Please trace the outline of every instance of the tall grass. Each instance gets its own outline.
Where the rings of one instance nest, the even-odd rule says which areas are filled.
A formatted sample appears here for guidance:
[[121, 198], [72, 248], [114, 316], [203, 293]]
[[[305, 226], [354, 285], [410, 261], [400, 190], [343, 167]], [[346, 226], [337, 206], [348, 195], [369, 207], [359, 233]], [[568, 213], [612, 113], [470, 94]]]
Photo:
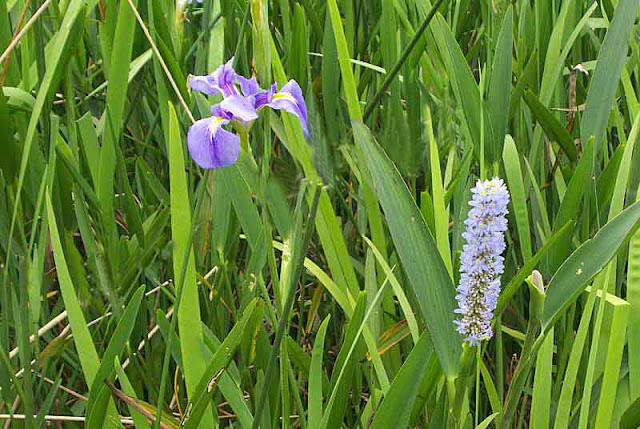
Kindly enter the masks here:
[[[635, 148], [640, 130], [638, 0], [592, 1], [234, 0], [204, 0], [180, 8], [164, 0], [0, 0], [0, 321], [0, 421], [8, 427], [275, 428], [640, 427], [640, 213], [640, 154]], [[233, 56], [237, 72], [256, 76], [263, 87], [295, 79], [302, 87], [309, 112], [310, 135], [306, 139], [294, 115], [266, 113], [255, 123], [236, 165], [205, 171], [192, 162], [186, 149], [186, 130], [219, 99], [188, 90], [188, 75], [205, 75]], [[511, 194], [505, 268], [490, 340], [477, 349], [466, 346], [454, 325], [462, 239], [471, 188], [478, 179], [503, 177]]]

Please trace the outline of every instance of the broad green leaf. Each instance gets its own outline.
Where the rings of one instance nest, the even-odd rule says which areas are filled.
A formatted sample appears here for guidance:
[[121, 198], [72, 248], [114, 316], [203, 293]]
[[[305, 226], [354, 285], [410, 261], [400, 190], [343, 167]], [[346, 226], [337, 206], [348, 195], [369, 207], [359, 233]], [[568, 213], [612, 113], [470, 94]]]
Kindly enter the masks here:
[[611, 260], [625, 240], [635, 231], [640, 215], [640, 202], [636, 202], [628, 208], [623, 211], [600, 229], [593, 238], [586, 241], [562, 264], [549, 283], [543, 314], [541, 318], [542, 326], [546, 329], [552, 325], [563, 309], [573, 302], [591, 279]]
[[205, 369], [206, 364], [201, 351], [203, 345], [201, 325], [200, 305], [196, 281], [196, 272], [194, 254], [190, 252], [185, 273], [185, 280], [177, 278], [183, 270], [183, 262], [187, 253], [187, 246], [190, 242], [189, 237], [191, 233], [191, 209], [187, 179], [184, 168], [185, 162], [179, 124], [173, 106], [169, 104], [170, 127], [167, 139], [169, 160], [171, 211], [171, 227], [173, 246], [173, 261], [174, 283], [177, 287], [182, 281], [183, 286], [181, 303], [177, 313], [180, 336], [180, 343], [184, 364], [187, 391], [190, 398], [195, 392], [196, 386]]
[[456, 377], [462, 349], [460, 337], [455, 328], [454, 321], [456, 304], [454, 295], [455, 287], [432, 237], [428, 231], [424, 220], [400, 174], [378, 143], [374, 140], [368, 128], [357, 120], [353, 122], [355, 142], [361, 151], [362, 158], [370, 171], [374, 187], [382, 206], [397, 251], [414, 292], [417, 297], [437, 354], [446, 377]]

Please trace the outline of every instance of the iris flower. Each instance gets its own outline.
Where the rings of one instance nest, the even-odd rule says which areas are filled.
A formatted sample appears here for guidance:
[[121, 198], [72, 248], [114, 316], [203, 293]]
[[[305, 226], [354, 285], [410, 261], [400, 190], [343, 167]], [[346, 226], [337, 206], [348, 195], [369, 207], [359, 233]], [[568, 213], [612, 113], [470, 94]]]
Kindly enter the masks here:
[[[181, 11], [182, 10], [188, 5], [186, 4], [190, 4], [194, 1], [192, 0], [177, 0], [176, 7], [177, 5], [177, 10]], [[202, 3], [202, 0], [197, 0], [198, 3]]]
[[236, 73], [232, 66], [233, 58], [207, 76], [191, 76], [188, 83], [191, 89], [207, 95], [221, 94], [223, 98], [221, 102], [211, 107], [211, 116], [195, 122], [189, 130], [187, 137], [189, 153], [200, 168], [211, 169], [235, 164], [240, 152], [240, 137], [222, 126], [230, 125], [244, 133], [248, 132], [252, 124], [259, 116], [259, 111], [266, 107], [291, 113], [298, 117], [305, 136], [308, 136], [306, 105], [299, 85], [295, 80], [291, 80], [278, 91], [275, 83], [267, 90], [261, 89], [255, 77], [247, 78]]

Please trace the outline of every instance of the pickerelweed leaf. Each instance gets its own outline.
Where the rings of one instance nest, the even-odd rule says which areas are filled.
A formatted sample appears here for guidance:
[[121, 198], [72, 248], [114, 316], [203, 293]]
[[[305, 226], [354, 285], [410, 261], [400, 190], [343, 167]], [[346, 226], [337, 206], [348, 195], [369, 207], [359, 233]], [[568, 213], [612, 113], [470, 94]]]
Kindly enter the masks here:
[[417, 297], [437, 354], [445, 374], [450, 377], [457, 375], [459, 358], [462, 350], [460, 337], [455, 328], [454, 321], [456, 304], [454, 295], [455, 287], [437, 248], [433, 238], [429, 232], [421, 213], [410, 194], [400, 174], [392, 162], [372, 136], [368, 128], [359, 121], [353, 121], [354, 137], [363, 159], [371, 174], [373, 185], [382, 206], [395, 245], [413, 291]]
[[562, 264], [549, 283], [541, 322], [544, 329], [549, 328], [564, 309], [576, 299], [579, 294], [596, 274], [602, 270], [607, 263], [616, 253], [625, 240], [636, 230], [640, 216], [640, 202], [636, 202], [606, 224], [590, 239], [585, 242]]

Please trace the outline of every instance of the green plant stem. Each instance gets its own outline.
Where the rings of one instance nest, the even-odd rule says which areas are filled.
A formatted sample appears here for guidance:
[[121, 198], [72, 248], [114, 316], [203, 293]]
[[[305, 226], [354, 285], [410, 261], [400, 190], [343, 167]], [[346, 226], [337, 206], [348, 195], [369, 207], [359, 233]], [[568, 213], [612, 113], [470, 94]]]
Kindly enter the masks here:
[[481, 352], [481, 347], [479, 344], [476, 348], [476, 378], [475, 382], [476, 386], [475, 411], [475, 426], [478, 426], [479, 422], [479, 412], [480, 406], [479, 408], [480, 398], [480, 374]]
[[450, 403], [449, 418], [449, 423], [450, 427], [460, 427], [462, 420], [462, 408], [468, 385], [471, 378], [474, 359], [474, 349], [465, 343], [463, 349], [460, 366], [460, 372], [454, 383], [455, 386], [453, 403]]

